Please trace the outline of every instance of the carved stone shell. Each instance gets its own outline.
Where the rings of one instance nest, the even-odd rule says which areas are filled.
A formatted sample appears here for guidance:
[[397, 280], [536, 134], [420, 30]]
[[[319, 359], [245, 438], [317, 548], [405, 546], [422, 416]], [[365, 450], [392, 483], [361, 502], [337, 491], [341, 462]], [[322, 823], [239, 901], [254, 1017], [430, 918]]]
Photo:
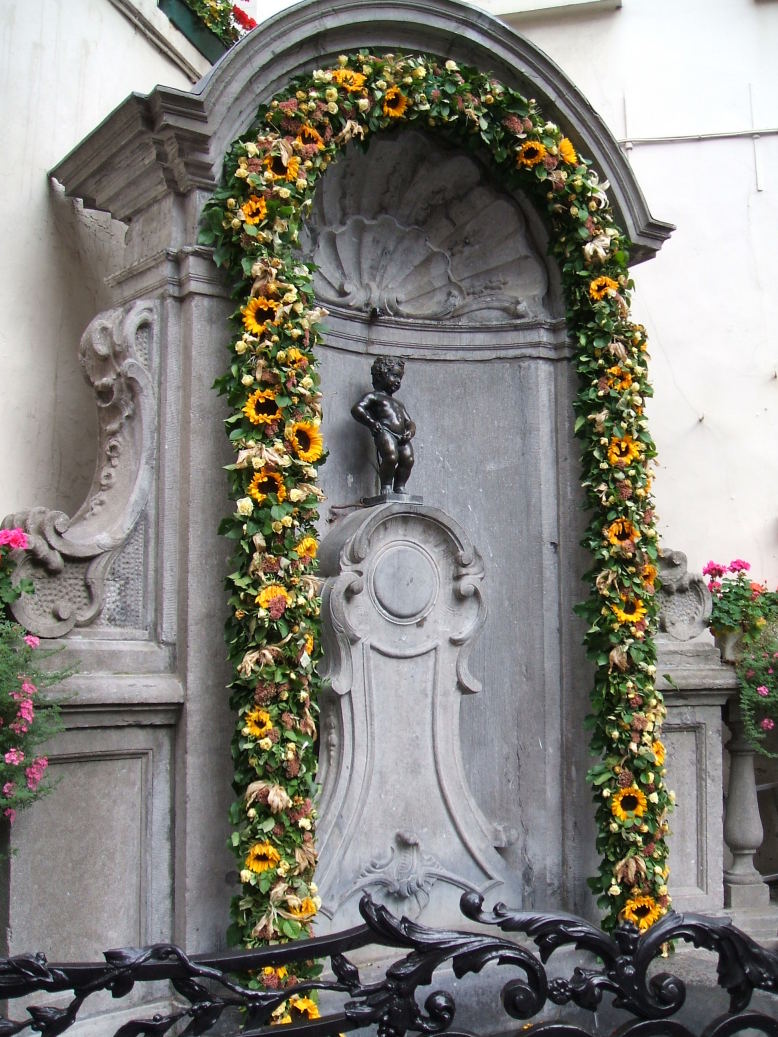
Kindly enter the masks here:
[[322, 179], [303, 239], [303, 248], [317, 266], [315, 285], [318, 298], [325, 304], [368, 312], [375, 309], [395, 317], [444, 320], [455, 324], [500, 322], [547, 315], [548, 272], [518, 201], [494, 186], [474, 159], [414, 130], [375, 138], [366, 153], [351, 146]]

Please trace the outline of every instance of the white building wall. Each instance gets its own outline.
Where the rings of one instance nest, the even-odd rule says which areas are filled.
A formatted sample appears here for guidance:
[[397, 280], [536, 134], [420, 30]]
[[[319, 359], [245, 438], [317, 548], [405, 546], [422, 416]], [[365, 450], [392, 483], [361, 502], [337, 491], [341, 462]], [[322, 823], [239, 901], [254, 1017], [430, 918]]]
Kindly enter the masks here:
[[[630, 155], [653, 215], [679, 227], [656, 259], [635, 269], [634, 317], [649, 327], [656, 394], [649, 411], [660, 452], [656, 491], [664, 543], [688, 552], [691, 568], [699, 570], [708, 558], [748, 557], [756, 577], [778, 583], [778, 342], [778, 295], [774, 287], [778, 271], [778, 68], [778, 4], [773, 0], [626, 0], [614, 10], [613, 0], [515, 16], [504, 12], [511, 0], [492, 0], [493, 10], [547, 52], [578, 85], [620, 141], [631, 141]], [[0, 431], [5, 448], [0, 473], [0, 515], [41, 503], [72, 514], [86, 494], [94, 462], [93, 403], [81, 380], [77, 359], [78, 338], [91, 317], [106, 303], [101, 277], [122, 237], [122, 227], [73, 205], [50, 187], [45, 173], [131, 91], [146, 92], [158, 83], [186, 88], [191, 81], [181, 67], [159, 52], [110, 0], [5, 0], [0, 28], [0, 92], [5, 140], [0, 201], [4, 238], [0, 267], [0, 355], [5, 385]], [[289, 5], [280, 0], [256, 0], [242, 5], [259, 20]], [[204, 70], [208, 64], [173, 30], [171, 38], [187, 61]], [[134, 4], [155, 24], [167, 24], [152, 0]]]

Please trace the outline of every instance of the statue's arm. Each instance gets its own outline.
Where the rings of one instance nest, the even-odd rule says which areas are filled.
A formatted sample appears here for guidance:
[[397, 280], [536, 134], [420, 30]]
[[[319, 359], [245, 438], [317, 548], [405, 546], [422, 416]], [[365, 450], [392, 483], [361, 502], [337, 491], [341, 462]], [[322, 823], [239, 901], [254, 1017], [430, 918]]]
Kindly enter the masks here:
[[359, 422], [367, 426], [371, 431], [375, 431], [381, 428], [381, 424], [372, 414], [370, 409], [374, 399], [373, 394], [368, 394], [352, 406], [351, 413], [353, 418]]

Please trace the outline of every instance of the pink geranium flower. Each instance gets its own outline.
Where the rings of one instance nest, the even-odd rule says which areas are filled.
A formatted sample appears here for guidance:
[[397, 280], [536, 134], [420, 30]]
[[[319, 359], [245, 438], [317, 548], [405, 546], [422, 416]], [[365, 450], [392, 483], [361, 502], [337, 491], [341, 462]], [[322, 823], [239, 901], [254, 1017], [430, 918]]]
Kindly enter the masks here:
[[4, 815], [9, 819], [9, 823], [12, 824], [14, 823], [16, 815], [16, 811], [11, 808], [6, 808], [4, 811]]
[[27, 646], [33, 649], [39, 647], [40, 640], [37, 636], [30, 634], [26, 634], [23, 639]]
[[767, 717], [760, 722], [760, 727], [765, 731], [771, 731], [775, 727], [775, 723], [771, 718]]
[[742, 571], [746, 571], [750, 570], [750, 563], [742, 559], [735, 559], [730, 562], [729, 571], [734, 573]]
[[716, 578], [722, 577], [726, 573], [726, 568], [722, 565], [711, 560], [703, 567], [702, 574], [706, 576], [710, 576]]
[[24, 760], [24, 753], [20, 750], [16, 748], [12, 748], [4, 754], [4, 759], [7, 764], [14, 765], [20, 765]]
[[26, 533], [20, 528], [9, 529], [0, 530], [0, 546], [7, 545], [14, 549], [26, 550], [28, 546], [28, 541]]
[[759, 695], [766, 698], [769, 694], [769, 690], [766, 686], [762, 685], [756, 688], [756, 690]]

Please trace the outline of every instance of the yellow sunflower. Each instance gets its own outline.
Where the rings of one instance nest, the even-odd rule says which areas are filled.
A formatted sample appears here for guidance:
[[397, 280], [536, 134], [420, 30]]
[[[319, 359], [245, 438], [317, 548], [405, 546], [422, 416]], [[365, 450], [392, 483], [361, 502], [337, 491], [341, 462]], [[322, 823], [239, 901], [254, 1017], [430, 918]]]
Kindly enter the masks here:
[[618, 291], [620, 285], [614, 280], [606, 276], [600, 276], [591, 282], [589, 288], [589, 293], [592, 299], [599, 302], [612, 292]]
[[255, 603], [262, 608], [267, 608], [271, 602], [279, 598], [283, 599], [288, 606], [291, 599], [289, 594], [285, 588], [279, 584], [269, 584], [260, 591], [255, 600]]
[[275, 493], [280, 504], [287, 496], [287, 491], [281, 476], [278, 472], [266, 468], [259, 471], [254, 475], [248, 488], [248, 494], [258, 503], [262, 503], [270, 493]]
[[296, 898], [287, 904], [287, 910], [289, 914], [300, 920], [307, 920], [313, 917], [317, 911], [316, 905], [312, 898], [306, 897], [299, 902]]
[[272, 389], [258, 389], [253, 392], [242, 409], [244, 414], [253, 425], [269, 424], [277, 420], [282, 416], [276, 400], [276, 396]]
[[639, 895], [628, 900], [621, 913], [622, 919], [633, 923], [643, 932], [650, 928], [664, 914], [664, 910], [652, 897], [645, 895]]
[[385, 93], [382, 107], [384, 115], [394, 118], [399, 118], [403, 116], [409, 104], [409, 100], [400, 90], [397, 86], [392, 86]]
[[309, 421], [298, 421], [293, 424], [288, 433], [289, 442], [299, 458], [306, 463], [312, 463], [321, 457], [323, 450], [323, 439], [318, 427]]
[[303, 124], [300, 129], [296, 141], [302, 146], [306, 146], [311, 144], [315, 144], [319, 150], [323, 150], [325, 146], [324, 140], [315, 128], [307, 124]]
[[250, 299], [246, 306], [241, 309], [244, 327], [250, 334], [261, 335], [266, 329], [268, 325], [276, 320], [279, 304], [277, 300], [267, 298], [263, 296]]
[[301, 159], [297, 156], [290, 157], [286, 163], [280, 155], [271, 154], [266, 156], [263, 162], [265, 168], [273, 174], [274, 181], [285, 180], [291, 182], [298, 179]]
[[308, 656], [312, 655], [315, 645], [314, 639], [312, 635], [308, 634], [305, 639], [303, 647]]
[[257, 224], [266, 218], [267, 210], [267, 206], [265, 200], [255, 195], [251, 195], [241, 208], [245, 218], [245, 222], [251, 224]]
[[615, 437], [611, 439], [608, 449], [608, 461], [611, 465], [619, 467], [624, 467], [634, 460], [640, 458], [643, 450], [643, 445], [639, 442], [633, 439], [629, 434], [621, 438]]
[[646, 607], [642, 600], [638, 598], [634, 598], [627, 594], [620, 594], [621, 601], [621, 605], [611, 604], [611, 608], [619, 622], [623, 624], [640, 622], [646, 615]]
[[547, 149], [541, 142], [528, 140], [524, 142], [519, 150], [517, 157], [517, 165], [532, 168], [543, 160], [547, 153]]
[[266, 843], [256, 843], [251, 846], [245, 860], [245, 864], [246, 868], [256, 873], [261, 873], [267, 870], [274, 868], [281, 859], [279, 852], [270, 844]]
[[578, 158], [574, 147], [571, 141], [567, 137], [563, 137], [559, 145], [559, 154], [563, 162], [572, 165], [577, 164]]
[[621, 393], [631, 388], [633, 384], [633, 378], [631, 373], [622, 369], [618, 365], [607, 369], [608, 383], [609, 387], [615, 389]]
[[289, 999], [289, 1006], [304, 1015], [310, 1020], [318, 1019], [320, 1015], [318, 1007], [314, 1001], [310, 998], [297, 995], [292, 995]]
[[635, 786], [631, 786], [618, 790], [611, 798], [611, 811], [618, 821], [632, 820], [643, 816], [647, 808], [647, 801], [643, 792]]
[[300, 540], [297, 544], [295, 548], [297, 554], [299, 558], [313, 559], [316, 557], [318, 546], [316, 539], [310, 535]]
[[270, 714], [265, 710], [255, 707], [244, 716], [244, 727], [248, 728], [249, 732], [254, 738], [259, 739], [263, 738], [269, 734], [273, 726]]
[[665, 762], [666, 754], [665, 746], [661, 740], [656, 740], [651, 744], [651, 749], [654, 755], [657, 766], [663, 766]]
[[622, 518], [616, 520], [608, 526], [605, 532], [609, 542], [615, 546], [620, 546], [625, 543], [637, 541], [640, 537], [639, 531], [629, 519]]
[[296, 347], [291, 347], [286, 352], [286, 361], [289, 366], [299, 368], [308, 365], [309, 361], [306, 355]]
[[349, 92], [359, 92], [363, 87], [366, 81], [365, 75], [346, 68], [340, 68], [332, 71], [332, 81], [339, 86], [343, 87]]
[[647, 586], [653, 587], [658, 573], [657, 568], [648, 562], [641, 567], [640, 573], [640, 577], [644, 585]]

